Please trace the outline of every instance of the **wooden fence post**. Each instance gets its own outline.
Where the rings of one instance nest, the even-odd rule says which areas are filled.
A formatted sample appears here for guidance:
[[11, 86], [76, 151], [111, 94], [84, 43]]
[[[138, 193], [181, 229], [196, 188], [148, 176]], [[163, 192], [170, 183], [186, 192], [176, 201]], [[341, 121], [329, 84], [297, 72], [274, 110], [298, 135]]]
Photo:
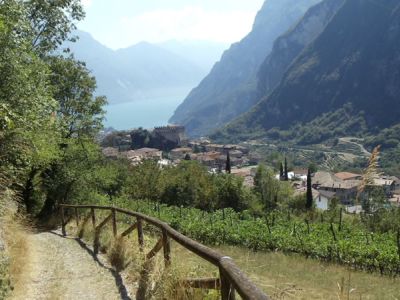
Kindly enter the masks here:
[[96, 221], [95, 212], [94, 208], [91, 208], [91, 212], [92, 220], [93, 229], [97, 228], [96, 227]]
[[307, 219], [305, 219], [305, 222], [307, 226], [307, 233], [310, 234], [310, 227], [309, 220]]
[[112, 220], [113, 236], [116, 237], [117, 235], [117, 231], [116, 216], [116, 211], [114, 207], [112, 210]]
[[337, 239], [335, 231], [332, 223], [330, 223], [330, 230], [332, 234], [334, 241], [337, 242]]
[[137, 222], [138, 238], [139, 248], [141, 252], [144, 250], [144, 243], [143, 232], [142, 221], [140, 217], [137, 217]]
[[75, 207], [74, 210], [75, 210], [75, 214], [76, 224], [78, 228], [79, 226], [79, 219], [78, 208]]
[[220, 274], [221, 292], [221, 299], [224, 300], [235, 300], [235, 291], [232, 285], [229, 281], [224, 274], [222, 269], [220, 267]]
[[167, 231], [164, 229], [162, 229], [163, 239], [163, 245], [164, 259], [165, 265], [166, 267], [170, 266], [171, 262], [170, 253], [170, 240], [168, 236]]
[[397, 232], [397, 236], [396, 240], [397, 244], [398, 255], [400, 259], [400, 230], [398, 227]]
[[62, 229], [62, 235], [65, 236], [66, 236], [66, 235], [65, 224], [66, 226], [65, 221], [64, 208], [65, 207], [61, 206], [61, 213]]

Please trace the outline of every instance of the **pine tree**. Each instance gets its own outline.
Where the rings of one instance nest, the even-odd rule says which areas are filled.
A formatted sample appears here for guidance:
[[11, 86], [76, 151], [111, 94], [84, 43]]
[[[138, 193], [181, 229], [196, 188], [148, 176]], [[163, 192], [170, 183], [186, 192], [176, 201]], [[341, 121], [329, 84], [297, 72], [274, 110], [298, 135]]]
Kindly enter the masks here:
[[307, 183], [306, 200], [306, 209], [309, 210], [312, 208], [313, 204], [312, 188], [311, 179], [311, 171], [312, 170], [308, 169], [307, 179]]
[[280, 164], [280, 180], [282, 180], [284, 176], [284, 171], [282, 161]]
[[230, 154], [228, 150], [227, 154], [226, 165], [225, 169], [226, 173], [230, 174], [231, 173], [231, 169]]
[[287, 181], [289, 180], [288, 174], [287, 159], [285, 156], [284, 167], [284, 180]]

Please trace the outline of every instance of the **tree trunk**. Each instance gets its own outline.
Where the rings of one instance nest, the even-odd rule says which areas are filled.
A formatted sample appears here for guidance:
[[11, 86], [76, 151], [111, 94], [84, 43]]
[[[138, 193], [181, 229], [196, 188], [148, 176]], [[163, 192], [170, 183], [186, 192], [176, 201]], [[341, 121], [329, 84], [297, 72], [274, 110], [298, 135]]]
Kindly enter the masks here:
[[26, 181], [22, 192], [23, 202], [25, 205], [27, 213], [30, 214], [33, 212], [34, 203], [32, 198], [34, 190], [34, 184], [33, 182], [35, 177], [39, 170], [35, 168], [32, 168], [28, 175], [28, 177]]

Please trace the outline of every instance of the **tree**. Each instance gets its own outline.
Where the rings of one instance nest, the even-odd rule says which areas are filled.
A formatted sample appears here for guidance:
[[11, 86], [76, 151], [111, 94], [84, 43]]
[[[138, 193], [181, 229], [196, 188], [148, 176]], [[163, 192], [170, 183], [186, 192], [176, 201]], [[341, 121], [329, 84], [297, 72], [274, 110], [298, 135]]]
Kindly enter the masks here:
[[287, 181], [289, 180], [288, 173], [287, 159], [285, 156], [284, 165], [284, 180]]
[[106, 194], [111, 202], [113, 198], [121, 194], [124, 188], [127, 181], [128, 174], [128, 170], [129, 162], [125, 160], [117, 161], [119, 160], [105, 160], [97, 165], [95, 169], [93, 178], [95, 181], [91, 183], [92, 186], [96, 186], [98, 189]]
[[309, 210], [313, 207], [313, 197], [312, 192], [311, 175], [311, 171], [312, 170], [308, 169], [307, 178], [307, 182], [306, 199], [306, 209]]
[[243, 179], [230, 174], [222, 174], [214, 177], [214, 183], [216, 187], [217, 199], [216, 208], [232, 208], [237, 212], [245, 206], [245, 195], [243, 183]]
[[0, 176], [9, 178], [13, 188], [21, 195], [28, 211], [32, 213], [34, 204], [45, 199], [41, 212], [42, 217], [51, 213], [59, 202], [74, 201], [86, 192], [92, 169], [98, 162], [100, 152], [94, 141], [103, 120], [103, 112], [102, 107], [105, 103], [105, 97], [93, 97], [96, 86], [95, 80], [82, 63], [75, 61], [72, 57], [56, 56], [57, 50], [65, 40], [74, 40], [68, 37], [75, 28], [74, 22], [82, 19], [84, 15], [82, 7], [78, 0], [61, 0], [57, 1], [41, 0], [7, 0], [0, 2]]
[[275, 178], [273, 172], [269, 169], [268, 169], [262, 164], [260, 164], [257, 169], [254, 179], [254, 190], [260, 199], [266, 211], [276, 208], [278, 202], [280, 197], [281, 192], [281, 188], [280, 181]]
[[58, 150], [53, 147], [57, 144], [58, 135], [57, 130], [57, 123], [52, 114], [58, 104], [52, 99], [47, 80], [48, 69], [46, 63], [34, 52], [30, 28], [30, 21], [27, 17], [26, 2], [8, 0], [10, 1], [1, 1], [0, 8], [0, 135], [0, 177], [7, 178], [3, 183], [3, 188], [12, 187], [4, 184], [7, 182], [22, 195], [25, 204], [31, 206], [30, 196], [34, 190], [33, 181], [38, 169], [52, 160], [53, 154]]
[[284, 171], [282, 161], [280, 164], [280, 176], [279, 177], [281, 181], [284, 177]]
[[225, 169], [226, 173], [230, 174], [231, 172], [231, 167], [230, 154], [228, 150], [227, 154], [226, 163]]
[[80, 0], [60, 0], [56, 1], [42, 0], [29, 0], [23, 2], [26, 10], [30, 26], [31, 45], [35, 52], [42, 56], [44, 56], [58, 49], [65, 40], [75, 41], [75, 38], [70, 38], [69, 34], [76, 29], [74, 22], [77, 21], [81, 21], [85, 16], [85, 14]]
[[316, 173], [318, 170], [318, 166], [313, 162], [309, 164], [308, 169], [309, 169], [311, 173]]
[[226, 161], [225, 168], [225, 172], [229, 174], [231, 173], [231, 159], [229, 154], [229, 150], [226, 154]]
[[184, 158], [184, 160], [188, 160], [186, 161], [191, 160], [191, 158], [189, 154], [187, 153]]
[[64, 132], [63, 135], [65, 139], [74, 138], [94, 137], [102, 127], [102, 122], [104, 118], [104, 112], [103, 107], [107, 102], [105, 97], [94, 96], [96, 88], [96, 82], [95, 78], [91, 76], [84, 64], [71, 58], [57, 57], [51, 57], [46, 60], [50, 67], [51, 71], [50, 82], [53, 88], [53, 96], [57, 101], [59, 105], [57, 114], [61, 121], [61, 124]]

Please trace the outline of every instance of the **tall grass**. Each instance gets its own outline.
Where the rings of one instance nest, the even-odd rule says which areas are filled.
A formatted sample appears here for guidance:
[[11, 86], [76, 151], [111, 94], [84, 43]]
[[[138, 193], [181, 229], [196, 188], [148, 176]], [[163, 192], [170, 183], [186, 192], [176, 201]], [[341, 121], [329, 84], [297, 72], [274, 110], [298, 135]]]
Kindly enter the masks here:
[[25, 226], [27, 223], [23, 216], [17, 212], [17, 203], [15, 195], [11, 191], [6, 189], [0, 192], [0, 299], [5, 298], [14, 288], [19, 286], [25, 273], [28, 257], [28, 245], [26, 239], [27, 235]]

